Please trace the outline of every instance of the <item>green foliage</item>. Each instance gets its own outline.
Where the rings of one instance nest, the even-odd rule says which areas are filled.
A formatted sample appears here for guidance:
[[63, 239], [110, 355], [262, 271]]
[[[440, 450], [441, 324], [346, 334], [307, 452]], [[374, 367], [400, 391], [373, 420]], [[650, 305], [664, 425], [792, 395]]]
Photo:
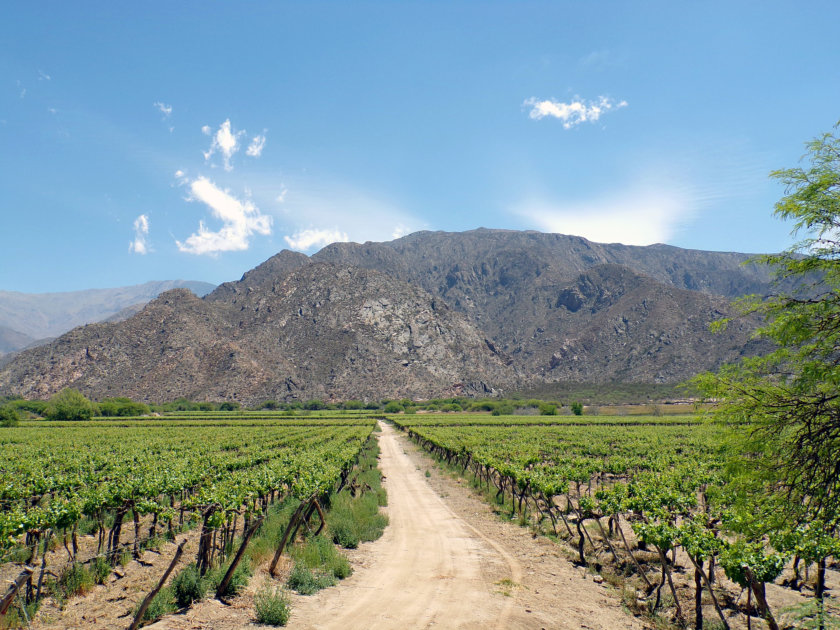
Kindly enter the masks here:
[[325, 408], [325, 404], [321, 400], [315, 399], [306, 401], [303, 405], [303, 408], [307, 410], [321, 410]]
[[59, 577], [58, 584], [62, 598], [66, 599], [72, 596], [86, 594], [93, 586], [94, 580], [82, 564], [78, 563], [73, 563], [64, 569]]
[[117, 417], [138, 416], [150, 414], [150, 407], [143, 403], [132, 401], [130, 398], [120, 397], [114, 398], [107, 398], [98, 403], [98, 410], [100, 415], [105, 416]]
[[[175, 612], [176, 609], [173, 592], [169, 586], [165, 586], [157, 593], [144, 613], [142, 619], [144, 621], [153, 622], [168, 614]], [[143, 600], [140, 600], [134, 610], [135, 615], [139, 607]]]
[[288, 586], [303, 595], [310, 595], [330, 586], [334, 586], [338, 581], [332, 573], [316, 572], [308, 568], [302, 563], [296, 563], [291, 572], [287, 582]]
[[540, 415], [556, 415], [557, 411], [557, 405], [553, 403], [540, 403], [539, 408]]
[[402, 412], [404, 408], [399, 402], [395, 401], [390, 401], [385, 405], [384, 410], [385, 413], [397, 413]]
[[583, 407], [582, 403], [576, 401], [571, 403], [571, 410], [574, 415], [579, 416], [583, 415]]
[[738, 434], [740, 456], [733, 464], [741, 492], [744, 514], [755, 516], [744, 520], [750, 527], [769, 530], [820, 520], [834, 533], [840, 526], [840, 440], [840, 239], [840, 137], [829, 132], [808, 143], [805, 166], [775, 171], [770, 175], [784, 184], [787, 193], [775, 206], [776, 216], [793, 221], [793, 232], [804, 238], [782, 254], [757, 257], [756, 261], [772, 266], [791, 289], [767, 297], [747, 296], [738, 303], [741, 313], [763, 316], [765, 322], [756, 335], [773, 343], [775, 350], [764, 356], [747, 358], [737, 364], [723, 367], [718, 373], [701, 375], [695, 381], [705, 395], [720, 401], [717, 417], [733, 426]]
[[343, 579], [349, 576], [352, 571], [348, 560], [335, 546], [331, 540], [320, 535], [311, 538], [303, 545], [295, 548], [292, 553], [292, 557], [299, 563], [309, 569], [318, 570], [330, 574], [339, 579]]
[[[225, 591], [219, 595], [223, 597], [232, 597], [238, 594], [242, 589], [246, 587], [253, 571], [249, 559], [245, 556], [237, 566]], [[205, 589], [210, 589], [216, 591], [229, 567], [231, 562], [225, 562], [206, 574], [203, 580], [206, 584]]]
[[781, 573], [786, 561], [786, 557], [780, 554], [768, 553], [762, 542], [752, 543], [737, 541], [723, 550], [720, 556], [720, 563], [726, 574], [733, 581], [745, 589], [749, 584], [749, 574], [752, 573], [752, 579], [759, 583], [773, 582]]
[[288, 595], [280, 586], [272, 587], [270, 582], [266, 581], [256, 593], [254, 597], [255, 613], [257, 622], [261, 624], [275, 626], [284, 626], [288, 623], [291, 611], [291, 603]]
[[342, 408], [346, 410], [360, 410], [364, 408], [364, 403], [359, 400], [347, 400], [342, 403]]
[[103, 556], [97, 556], [92, 562], [88, 570], [93, 580], [97, 584], [104, 584], [108, 577], [112, 571], [112, 567]]
[[70, 388], [66, 388], [61, 391], [50, 398], [46, 411], [46, 417], [51, 420], [67, 420], [71, 421], [88, 420], [93, 416], [95, 409], [94, 404], [77, 390]]
[[204, 598], [208, 585], [206, 581], [202, 578], [196, 565], [191, 563], [179, 572], [172, 581], [171, 585], [175, 601], [180, 609], [190, 606], [194, 601], [198, 601]]
[[272, 410], [276, 410], [280, 408], [279, 402], [272, 400], [265, 400], [259, 407], [259, 409]]
[[240, 403], [233, 401], [224, 401], [219, 406], [219, 411], [238, 411], [241, 407]]
[[15, 408], [10, 405], [6, 405], [0, 408], [0, 427], [13, 427], [18, 425], [20, 420], [20, 415], [16, 408]]

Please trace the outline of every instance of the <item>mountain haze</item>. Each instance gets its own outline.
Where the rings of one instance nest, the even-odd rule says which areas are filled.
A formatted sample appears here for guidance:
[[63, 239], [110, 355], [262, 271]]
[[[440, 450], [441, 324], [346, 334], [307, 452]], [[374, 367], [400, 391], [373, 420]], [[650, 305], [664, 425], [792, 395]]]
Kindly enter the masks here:
[[553, 234], [481, 229], [463, 233], [421, 232], [386, 243], [334, 243], [311, 257], [284, 250], [245, 274], [239, 281], [224, 283], [202, 299], [182, 290], [167, 292], [124, 321], [95, 324], [76, 329], [46, 346], [26, 351], [0, 371], [0, 391], [44, 397], [66, 386], [77, 387], [94, 398], [122, 394], [149, 401], [170, 400], [180, 396], [251, 403], [267, 399], [420, 398], [460, 394], [482, 396], [550, 383], [577, 382], [673, 383], [761, 349], [750, 337], [756, 321], [737, 319], [723, 334], [710, 334], [709, 323], [731, 312], [729, 300], [745, 293], [768, 293], [773, 289], [769, 269], [745, 263], [746, 254], [695, 251], [660, 245], [644, 247], [592, 243], [583, 238]]
[[212, 284], [195, 281], [174, 280], [149, 282], [134, 286], [66, 292], [42, 293], [28, 293], [0, 291], [0, 330], [9, 329], [8, 333], [2, 333], [7, 342], [0, 345], [0, 354], [18, 350], [38, 341], [56, 337], [77, 326], [103, 320], [116, 314], [124, 309], [144, 304], [167, 290], [182, 287], [190, 289], [198, 296], [202, 296], [215, 288]]

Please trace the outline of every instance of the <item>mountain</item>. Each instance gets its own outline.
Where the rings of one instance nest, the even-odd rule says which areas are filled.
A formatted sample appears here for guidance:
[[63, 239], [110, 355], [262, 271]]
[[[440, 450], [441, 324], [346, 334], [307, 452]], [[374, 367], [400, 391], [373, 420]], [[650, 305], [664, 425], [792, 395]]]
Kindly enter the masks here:
[[145, 304], [165, 291], [181, 287], [189, 289], [201, 297], [216, 287], [206, 282], [175, 280], [150, 282], [144, 284], [124, 287], [67, 292], [45, 293], [38, 294], [0, 291], [0, 327], [10, 329], [23, 336], [20, 341], [0, 347], [0, 353], [10, 352], [26, 347], [37, 340], [56, 337], [77, 326], [106, 319], [129, 307]]
[[35, 339], [25, 334], [6, 326], [0, 326], [0, 356], [7, 353], [23, 348], [33, 343]]
[[765, 348], [749, 337], [757, 322], [749, 318], [734, 320], [723, 334], [710, 334], [709, 323], [731, 312], [730, 299], [745, 293], [767, 293], [774, 289], [769, 269], [745, 263], [749, 255], [688, 250], [663, 245], [644, 247], [592, 243], [578, 236], [481, 229], [463, 233], [421, 232], [387, 243], [334, 243], [311, 257], [284, 250], [234, 281], [222, 284], [201, 300], [185, 291], [168, 291], [126, 320], [79, 327], [48, 345], [23, 352], [0, 371], [0, 391], [44, 398], [64, 386], [75, 386], [95, 398], [120, 394], [150, 401], [170, 400], [180, 396], [251, 403], [267, 399], [423, 397], [457, 395], [489, 395], [554, 383], [677, 383], [701, 371]]
[[77, 328], [50, 344], [24, 352], [0, 372], [0, 389], [43, 398], [66, 386], [76, 387], [95, 398], [124, 394], [142, 400], [169, 400], [182, 396], [198, 399], [228, 399], [252, 403], [271, 398], [398, 397], [427, 397], [444, 394], [493, 395], [492, 383], [512, 383], [517, 379], [514, 370], [465, 318], [421, 289], [372, 270], [321, 263], [306, 265], [278, 279], [265, 278], [258, 291], [235, 291], [223, 299], [200, 299], [183, 289], [166, 292], [128, 320], [115, 323], [99, 323]]

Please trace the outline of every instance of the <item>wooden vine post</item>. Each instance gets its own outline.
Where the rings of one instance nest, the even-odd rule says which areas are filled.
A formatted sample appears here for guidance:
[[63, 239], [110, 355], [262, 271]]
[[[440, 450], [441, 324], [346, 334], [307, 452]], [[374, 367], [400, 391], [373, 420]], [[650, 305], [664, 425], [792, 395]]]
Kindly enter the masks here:
[[275, 577], [276, 570], [276, 566], [283, 551], [287, 543], [289, 537], [293, 529], [298, 523], [305, 508], [308, 504], [310, 500], [303, 500], [293, 514], [281, 540], [277, 548], [269, 569], [269, 572], [272, 577]]
[[31, 577], [33, 573], [33, 568], [26, 567], [10, 585], [8, 589], [0, 601], [0, 617], [4, 616], [7, 612], [19, 590], [23, 587]]
[[259, 526], [262, 522], [264, 517], [260, 515], [250, 526], [243, 536], [242, 542], [235, 556], [216, 591], [216, 598], [221, 600], [234, 574], [235, 570], [242, 558], [246, 548], [251, 538]]
[[142, 620], [143, 616], [156, 595], [161, 589], [169, 576], [174, 569], [183, 554], [183, 549], [187, 541], [186, 539], [179, 544], [174, 557], [167, 569], [156, 586], [146, 597], [142, 602], [131, 625], [129, 626], [129, 630], [136, 630]]

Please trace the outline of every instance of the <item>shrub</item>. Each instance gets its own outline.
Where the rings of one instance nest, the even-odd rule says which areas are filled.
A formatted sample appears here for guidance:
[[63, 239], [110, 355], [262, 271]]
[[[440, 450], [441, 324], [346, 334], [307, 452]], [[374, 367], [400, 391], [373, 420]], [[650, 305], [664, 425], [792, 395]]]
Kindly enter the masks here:
[[573, 414], [577, 416], [581, 416], [583, 413], [583, 407], [582, 403], [578, 402], [575, 402], [571, 403], [571, 410]]
[[303, 408], [307, 410], [321, 410], [325, 408], [325, 404], [321, 400], [313, 399], [314, 400], [309, 400], [304, 403]]
[[348, 410], [360, 410], [364, 408], [364, 403], [359, 400], [346, 400], [342, 405], [343, 409]]
[[277, 401], [271, 400], [267, 400], [260, 405], [260, 409], [273, 410], [277, 410], [280, 406]]
[[88, 420], [93, 416], [94, 410], [94, 404], [77, 390], [69, 388], [66, 388], [51, 397], [46, 412], [46, 417], [51, 420], [68, 420], [73, 421], [84, 420]]
[[[246, 587], [252, 572], [250, 563], [247, 558], [243, 558], [237, 566], [225, 591], [219, 595], [223, 597], [231, 597], [237, 595], [242, 589]], [[205, 576], [204, 580], [210, 589], [216, 590], [220, 584], [229, 566], [229, 563], [224, 563]]]
[[235, 411], [240, 410], [241, 406], [239, 402], [225, 401], [219, 405], [219, 411]]
[[290, 602], [288, 594], [280, 586], [272, 588], [269, 582], [265, 582], [261, 588], [255, 594], [254, 599], [256, 618], [257, 622], [262, 624], [274, 626], [285, 626], [288, 622], [290, 615]]
[[384, 413], [398, 413], [404, 410], [403, 406], [400, 403], [395, 401], [391, 401], [386, 404], [384, 408]]
[[73, 563], [62, 571], [58, 583], [62, 595], [66, 598], [76, 595], [80, 595], [89, 591], [93, 585], [93, 580], [91, 576], [81, 563]]
[[557, 405], [552, 403], [541, 403], [539, 406], [540, 415], [556, 415]]
[[20, 418], [19, 412], [14, 408], [8, 405], [6, 406], [0, 407], [0, 427], [13, 427], [18, 425]]
[[112, 570], [111, 566], [103, 556], [97, 556], [91, 564], [88, 570], [93, 580], [97, 584], [104, 584]]
[[107, 398], [98, 403], [98, 409], [100, 414], [104, 416], [116, 416], [120, 417], [145, 415], [151, 412], [149, 406], [143, 403], [137, 402], [125, 397], [118, 397], [114, 398]]
[[348, 577], [352, 571], [348, 560], [334, 545], [331, 540], [320, 535], [311, 538], [301, 547], [296, 548], [292, 554], [296, 561], [301, 563], [309, 569], [319, 569], [331, 574], [340, 579]]
[[190, 606], [195, 601], [199, 601], [205, 596], [207, 588], [207, 583], [200, 574], [195, 564], [190, 564], [178, 573], [173, 580], [171, 585], [175, 601], [180, 609]]
[[325, 588], [335, 585], [337, 581], [333, 574], [318, 572], [317, 573], [308, 568], [302, 563], [296, 562], [291, 572], [287, 583], [289, 587], [295, 590], [302, 595], [308, 595], [313, 594]]
[[[176, 610], [173, 593], [170, 587], [166, 586], [159, 591], [149, 605], [143, 615], [142, 620], [152, 622], [157, 620], [167, 614], [174, 612]], [[134, 610], [135, 615], [139, 607], [143, 600], [140, 600]]]

